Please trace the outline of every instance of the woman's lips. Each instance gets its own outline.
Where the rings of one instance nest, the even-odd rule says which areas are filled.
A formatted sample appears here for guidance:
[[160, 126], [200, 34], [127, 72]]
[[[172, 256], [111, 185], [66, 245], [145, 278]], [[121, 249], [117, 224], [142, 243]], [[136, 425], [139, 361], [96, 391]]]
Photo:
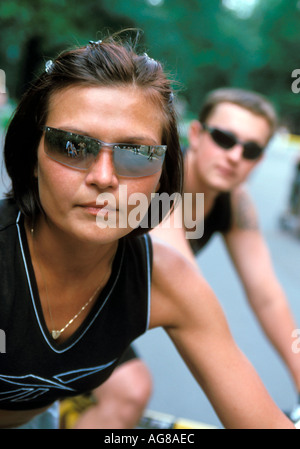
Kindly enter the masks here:
[[86, 210], [89, 214], [97, 216], [99, 214], [104, 216], [108, 214], [109, 213], [114, 213], [118, 210], [107, 205], [99, 205], [95, 203], [88, 203], [90, 204], [85, 204], [81, 206], [84, 210]]

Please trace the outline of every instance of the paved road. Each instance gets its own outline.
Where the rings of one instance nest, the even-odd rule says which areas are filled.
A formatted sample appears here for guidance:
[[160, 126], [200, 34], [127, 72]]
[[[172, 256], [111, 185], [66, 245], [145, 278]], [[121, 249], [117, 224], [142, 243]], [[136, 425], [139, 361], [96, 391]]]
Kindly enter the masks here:
[[[252, 362], [275, 401], [282, 409], [290, 409], [295, 402], [295, 393], [290, 377], [278, 356], [265, 338], [246, 302], [244, 293], [220, 240], [217, 236], [198, 259], [199, 266], [221, 301], [233, 334], [240, 347]], [[300, 285], [299, 267], [300, 241], [279, 230], [278, 225], [278, 218], [286, 206], [293, 168], [294, 151], [281, 143], [279, 145], [275, 143], [270, 149], [264, 161], [249, 181], [249, 188], [256, 201], [261, 220], [262, 229], [268, 242], [277, 274], [289, 298], [292, 309], [300, 328], [300, 303], [299, 299]], [[136, 346], [152, 371], [154, 383], [154, 391], [149, 405], [150, 409], [190, 419], [203, 421], [213, 425], [222, 426], [207, 399], [190, 374], [163, 330], [155, 329], [143, 336], [136, 342]], [[0, 198], [3, 194], [4, 185], [0, 182]]]

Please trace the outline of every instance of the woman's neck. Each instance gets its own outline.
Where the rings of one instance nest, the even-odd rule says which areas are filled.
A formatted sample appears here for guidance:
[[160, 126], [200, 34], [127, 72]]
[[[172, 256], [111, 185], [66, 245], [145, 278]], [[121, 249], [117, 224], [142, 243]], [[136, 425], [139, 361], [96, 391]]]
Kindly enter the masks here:
[[78, 281], [92, 279], [94, 274], [97, 278], [100, 271], [104, 272], [111, 268], [118, 246], [118, 241], [110, 243], [96, 245], [94, 242], [84, 242], [76, 240], [75, 238], [56, 228], [47, 222], [41, 215], [33, 226], [25, 225], [29, 247], [31, 254], [38, 259], [43, 266], [56, 277], [68, 282], [68, 279]]

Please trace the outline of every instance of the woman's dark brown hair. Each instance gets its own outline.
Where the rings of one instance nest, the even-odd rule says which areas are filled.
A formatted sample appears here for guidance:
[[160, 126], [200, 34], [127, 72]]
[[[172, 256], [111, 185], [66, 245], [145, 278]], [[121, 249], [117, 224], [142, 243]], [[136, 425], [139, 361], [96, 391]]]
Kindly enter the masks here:
[[[130, 86], [134, 85], [144, 90], [150, 100], [159, 105], [163, 116], [163, 132], [161, 144], [168, 146], [162, 172], [158, 194], [165, 192], [171, 195], [176, 192], [182, 193], [182, 156], [180, 148], [171, 82], [165, 74], [161, 64], [149, 57], [146, 53], [138, 54], [129, 38], [123, 39], [124, 32], [97, 42], [91, 42], [86, 46], [63, 52], [53, 61], [46, 63], [46, 71], [37, 78], [22, 98], [9, 125], [6, 136], [4, 150], [6, 169], [12, 181], [12, 190], [8, 195], [14, 199], [23, 214], [32, 219], [42, 210], [39, 198], [37, 183], [34, 173], [37, 162], [37, 150], [42, 134], [41, 127], [46, 123], [50, 98], [54, 93], [72, 86], [101, 86], [117, 87], [126, 85]], [[137, 228], [132, 234], [141, 234], [149, 230], [149, 228]], [[151, 207], [149, 207], [148, 223], [151, 223]]]

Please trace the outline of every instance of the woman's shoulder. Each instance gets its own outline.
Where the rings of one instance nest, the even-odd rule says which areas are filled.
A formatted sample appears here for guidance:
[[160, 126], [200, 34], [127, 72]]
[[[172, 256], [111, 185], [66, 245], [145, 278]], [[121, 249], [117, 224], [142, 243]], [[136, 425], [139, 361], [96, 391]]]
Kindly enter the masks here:
[[151, 236], [153, 259], [152, 269], [153, 273], [153, 281], [156, 282], [163, 283], [163, 285], [167, 285], [167, 281], [172, 284], [177, 279], [189, 273], [199, 273], [195, 265], [178, 249], [170, 243], [163, 240], [156, 236]]
[[152, 237], [153, 251], [152, 290], [151, 327], [162, 326], [172, 326], [179, 320], [183, 312], [189, 308], [188, 304], [192, 298], [201, 297], [207, 287], [206, 283], [198, 268], [183, 255], [169, 244], [159, 240], [155, 237]]

